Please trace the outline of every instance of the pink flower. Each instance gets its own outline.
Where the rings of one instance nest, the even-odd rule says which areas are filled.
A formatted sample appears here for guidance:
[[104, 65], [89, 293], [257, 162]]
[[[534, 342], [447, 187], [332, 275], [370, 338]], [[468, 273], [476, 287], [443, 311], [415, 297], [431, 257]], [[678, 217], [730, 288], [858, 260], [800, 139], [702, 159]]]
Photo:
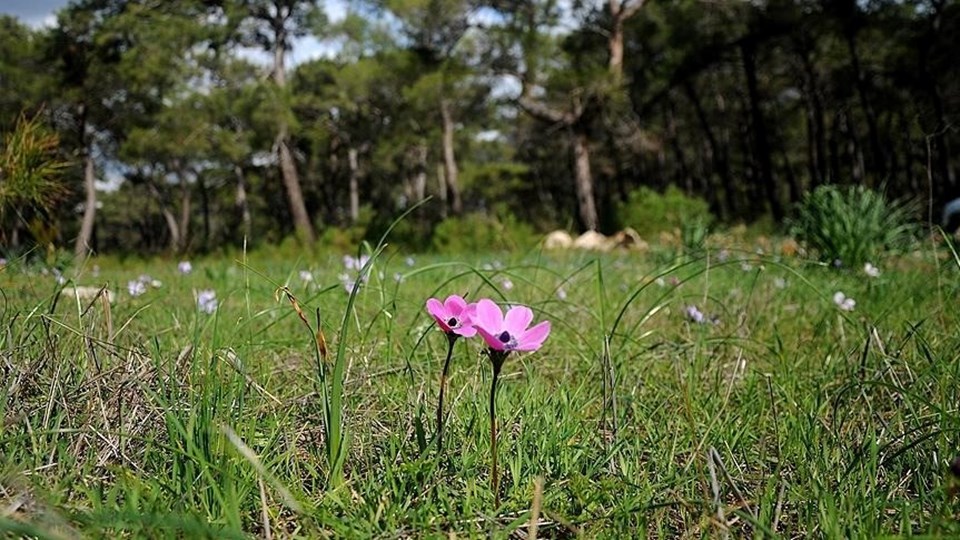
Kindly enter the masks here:
[[449, 295], [442, 304], [437, 298], [430, 298], [426, 303], [427, 310], [436, 321], [442, 330], [449, 335], [453, 334], [468, 338], [474, 336], [477, 332], [472, 323], [472, 318], [475, 308], [474, 304], [467, 304], [463, 298], [457, 295]]
[[476, 312], [472, 321], [477, 331], [486, 342], [491, 349], [498, 351], [533, 351], [539, 349], [549, 334], [551, 327], [549, 321], [544, 321], [531, 328], [527, 328], [533, 319], [533, 312], [527, 306], [516, 306], [509, 309], [505, 317], [498, 305], [488, 299], [482, 299], [476, 303]]

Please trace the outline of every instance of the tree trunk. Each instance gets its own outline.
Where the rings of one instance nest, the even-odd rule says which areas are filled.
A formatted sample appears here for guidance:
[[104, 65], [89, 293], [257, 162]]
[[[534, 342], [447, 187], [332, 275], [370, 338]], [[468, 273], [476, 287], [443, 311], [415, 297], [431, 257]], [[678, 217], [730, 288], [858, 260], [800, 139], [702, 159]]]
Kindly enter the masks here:
[[590, 158], [589, 139], [584, 127], [578, 123], [573, 126], [573, 152], [575, 163], [575, 183], [580, 219], [587, 230], [599, 230], [599, 221], [595, 203]]
[[97, 196], [95, 184], [95, 173], [92, 144], [88, 144], [85, 151], [84, 162], [84, 180], [85, 198], [84, 209], [80, 231], [75, 244], [75, 255], [82, 258], [92, 251], [91, 241], [95, 222], [97, 200]]
[[209, 195], [207, 187], [202, 174], [197, 174], [197, 185], [200, 195], [202, 223], [202, 239], [201, 246], [204, 252], [208, 251], [210, 246], [211, 226], [212, 228]]
[[612, 21], [608, 36], [608, 70], [614, 77], [617, 83], [622, 79], [624, 59], [624, 23], [639, 11], [645, 0], [608, 0], [608, 7]]
[[163, 197], [157, 188], [153, 181], [148, 181], [148, 188], [160, 207], [161, 213], [167, 226], [170, 237], [170, 241], [169, 245], [176, 251], [181, 242], [181, 236], [179, 226], [176, 218], [163, 199]]
[[813, 62], [808, 51], [801, 51], [799, 54], [803, 68], [802, 88], [804, 92], [804, 100], [806, 107], [806, 118], [808, 141], [807, 150], [811, 189], [826, 182], [827, 173], [826, 145], [824, 111], [819, 82]]
[[235, 202], [235, 206], [241, 215], [241, 219], [243, 235], [245, 240], [249, 240], [252, 236], [252, 220], [246, 188], [245, 174], [241, 166], [238, 164], [234, 166], [234, 170], [237, 181], [237, 186]]
[[[725, 153], [721, 151], [716, 137], [711, 126], [702, 103], [691, 80], [684, 78], [683, 87], [687, 97], [693, 106], [699, 123], [707, 141], [712, 165], [715, 171], [719, 176], [725, 192], [731, 184], [729, 165]], [[728, 208], [721, 211], [721, 217], [727, 217], [734, 209], [729, 206], [733, 203], [728, 194], [727, 201]], [[718, 208], [722, 208], [719, 202], [719, 197], [713, 196]]]
[[741, 48], [749, 98], [756, 157], [759, 168], [760, 181], [763, 185], [773, 217], [778, 222], [783, 220], [784, 212], [777, 183], [774, 179], [770, 145], [762, 109], [756, 70], [755, 43], [748, 39], [742, 43]]
[[294, 160], [288, 146], [286, 125], [283, 125], [277, 139], [278, 154], [280, 163], [281, 173], [296, 231], [303, 241], [309, 244], [313, 244], [315, 240], [315, 234], [305, 204]]
[[[443, 126], [443, 140], [444, 174], [446, 190], [449, 190], [449, 200], [451, 204], [452, 213], [455, 215], [461, 215], [463, 211], [461, 196], [459, 185], [459, 172], [455, 154], [454, 135], [455, 127], [450, 107], [449, 100], [441, 99], [441, 110]], [[446, 191], [444, 195], [446, 198]]]
[[359, 220], [359, 174], [358, 151], [355, 147], [351, 146], [348, 150], [349, 184], [350, 220], [352, 224], [356, 225]]
[[[289, 147], [289, 127], [285, 120], [281, 119], [278, 128], [276, 143], [281, 175], [287, 196], [295, 228], [302, 241], [312, 245], [315, 241], [315, 234], [305, 204], [298, 175], [293, 157]], [[285, 85], [285, 70], [284, 59], [287, 36], [280, 25], [275, 35], [273, 75], [274, 82], [279, 89], [283, 89]]]
[[441, 203], [440, 210], [440, 215], [441, 219], [447, 219], [448, 215], [448, 201], [446, 177], [444, 166], [443, 164], [438, 164], [437, 167], [438, 191]]
[[886, 161], [880, 141], [876, 118], [876, 114], [868, 97], [865, 78], [861, 68], [859, 54], [856, 42], [857, 31], [851, 29], [845, 32], [848, 49], [851, 56], [851, 66], [853, 70], [858, 94], [867, 124], [872, 156], [872, 162], [878, 177], [883, 178], [886, 173]]
[[182, 172], [178, 172], [177, 175], [179, 179], [181, 194], [180, 216], [178, 224], [179, 233], [179, 242], [173, 246], [176, 253], [182, 253], [186, 251], [189, 238], [189, 233], [192, 210], [192, 193], [186, 179], [186, 175]]
[[426, 145], [422, 142], [416, 146], [415, 150], [416, 163], [414, 180], [413, 185], [415, 202], [421, 202], [426, 196], [427, 172], [427, 160], [428, 150]]

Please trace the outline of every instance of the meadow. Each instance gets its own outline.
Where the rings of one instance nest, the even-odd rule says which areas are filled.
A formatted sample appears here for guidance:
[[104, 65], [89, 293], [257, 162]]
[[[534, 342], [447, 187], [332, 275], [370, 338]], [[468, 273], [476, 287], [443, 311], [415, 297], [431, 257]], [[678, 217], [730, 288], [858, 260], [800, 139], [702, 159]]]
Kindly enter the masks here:
[[[269, 250], [193, 259], [189, 273], [174, 259], [97, 258], [64, 270], [62, 282], [42, 264], [11, 260], [0, 270], [0, 532], [39, 538], [115, 537], [316, 538], [476, 537], [513, 538], [862, 538], [960, 536], [960, 508], [950, 464], [960, 453], [960, 335], [958, 263], [948, 250], [926, 244], [907, 254], [874, 261], [876, 270], [836, 268], [749, 244], [681, 257], [658, 248], [645, 253], [526, 252], [455, 255], [415, 255], [363, 247], [351, 255], [372, 255], [364, 266], [340, 253]], [[541, 349], [507, 358], [497, 393], [500, 475], [498, 497], [491, 491], [488, 401], [491, 365], [478, 338], [457, 341], [450, 366], [443, 445], [437, 445], [436, 406], [447, 341], [425, 309], [426, 299], [452, 294], [528, 306], [553, 329]], [[115, 302], [59, 294], [61, 287], [108, 285]], [[320, 334], [327, 354], [317, 352]]]

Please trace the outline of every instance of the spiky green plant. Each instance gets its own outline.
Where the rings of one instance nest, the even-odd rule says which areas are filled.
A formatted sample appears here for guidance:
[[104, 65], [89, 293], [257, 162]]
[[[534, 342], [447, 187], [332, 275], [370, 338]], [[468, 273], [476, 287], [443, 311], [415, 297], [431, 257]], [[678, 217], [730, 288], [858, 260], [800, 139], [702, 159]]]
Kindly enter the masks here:
[[914, 204], [908, 201], [888, 199], [883, 192], [860, 186], [844, 188], [832, 185], [824, 185], [806, 194], [797, 207], [795, 218], [791, 222], [791, 233], [819, 255], [821, 260], [833, 262], [839, 260], [844, 266], [857, 266], [877, 258], [886, 252], [902, 249], [914, 236], [918, 228], [914, 218]]
[[21, 114], [13, 131], [3, 136], [3, 147], [0, 151], [0, 214], [12, 208], [33, 207], [49, 211], [65, 196], [67, 190], [61, 179], [63, 172], [69, 164], [58, 155], [59, 137], [42, 123], [38, 116], [28, 118]]

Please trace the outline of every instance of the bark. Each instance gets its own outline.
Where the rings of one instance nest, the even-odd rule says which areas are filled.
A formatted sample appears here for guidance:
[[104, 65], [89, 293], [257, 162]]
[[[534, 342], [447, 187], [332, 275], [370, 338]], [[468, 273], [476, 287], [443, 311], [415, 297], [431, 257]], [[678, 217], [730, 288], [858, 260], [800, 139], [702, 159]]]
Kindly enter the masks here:
[[438, 164], [437, 167], [438, 191], [440, 200], [441, 201], [440, 214], [441, 219], [446, 219], [448, 216], [448, 199], [447, 194], [448, 186], [447, 186], [445, 170], [443, 164]]
[[[700, 126], [706, 138], [713, 168], [719, 176], [724, 190], [729, 190], [732, 183], [730, 177], [729, 164], [725, 152], [721, 150], [716, 136], [711, 126], [702, 103], [691, 80], [685, 79], [683, 83], [683, 88], [689, 101], [693, 106]], [[732, 206], [733, 202], [728, 192], [726, 201], [728, 208], [721, 212], [721, 217], [725, 217], [733, 211]], [[719, 207], [719, 198], [715, 198]]]
[[286, 125], [283, 125], [277, 139], [278, 154], [280, 163], [281, 173], [296, 231], [306, 243], [311, 244], [315, 242], [315, 234], [305, 204], [293, 157], [288, 145]]
[[179, 241], [172, 246], [176, 253], [182, 253], [186, 250], [189, 239], [189, 233], [192, 209], [192, 193], [185, 174], [181, 170], [177, 174], [179, 179], [181, 204], [180, 207], [180, 215], [178, 224], [179, 232]]
[[88, 144], [85, 152], [84, 161], [84, 182], [85, 198], [84, 209], [80, 231], [75, 244], [75, 255], [78, 257], [84, 257], [92, 251], [91, 241], [95, 224], [97, 197], [95, 185], [95, 172], [92, 145]]
[[443, 196], [446, 201], [448, 190], [452, 213], [456, 215], [461, 215], [463, 211], [459, 182], [459, 172], [455, 154], [454, 134], [455, 126], [449, 101], [444, 99], [440, 102], [443, 127], [443, 155], [444, 187]]
[[240, 214], [241, 218], [243, 236], [246, 241], [252, 238], [252, 220], [247, 193], [245, 174], [241, 166], [238, 164], [234, 166], [234, 171], [237, 181], [237, 187], [235, 201], [235, 206]]
[[643, 5], [644, 0], [608, 0], [608, 7], [612, 19], [608, 37], [608, 69], [618, 82], [622, 78], [624, 59], [624, 25], [627, 20], [638, 12]]
[[[289, 127], [285, 120], [281, 119], [276, 140], [281, 175], [287, 196], [295, 228], [302, 241], [312, 245], [315, 241], [315, 234], [305, 204], [300, 182], [294, 160], [289, 147]], [[273, 77], [275, 85], [281, 89], [285, 87], [285, 49], [288, 39], [281, 19], [278, 24], [274, 24], [274, 54]]]
[[589, 138], [583, 126], [579, 124], [574, 126], [573, 149], [575, 164], [575, 182], [580, 218], [585, 228], [589, 230], [598, 230], [599, 222], [593, 189], [593, 178], [591, 172], [591, 166], [589, 144]]
[[421, 142], [414, 148], [416, 162], [415, 173], [413, 180], [414, 200], [418, 202], [422, 201], [426, 195], [427, 173], [427, 162], [428, 150], [426, 144]]
[[358, 150], [352, 146], [348, 149], [349, 185], [350, 221], [355, 225], [359, 220], [359, 177]]
[[599, 224], [593, 187], [594, 182], [591, 171], [591, 161], [588, 135], [584, 115], [584, 108], [579, 102], [575, 102], [570, 111], [563, 111], [555, 109], [533, 99], [529, 95], [531, 89], [525, 85], [523, 91], [518, 101], [519, 106], [533, 117], [544, 122], [558, 123], [570, 128], [573, 133], [573, 140], [571, 146], [574, 164], [574, 178], [578, 209], [582, 224], [588, 230], [598, 230]]
[[202, 222], [202, 249], [205, 251], [209, 250], [210, 245], [211, 227], [211, 217], [209, 196], [209, 192], [205, 181], [202, 174], [197, 174], [197, 186], [200, 194], [200, 198]]
[[745, 40], [741, 46], [743, 62], [746, 79], [754, 138], [754, 150], [759, 170], [759, 174], [769, 206], [775, 220], [779, 222], [784, 216], [784, 210], [780, 198], [779, 189], [774, 177], [769, 139], [762, 109], [756, 70], [755, 45], [751, 40]]
[[181, 236], [179, 226], [176, 218], [173, 213], [164, 201], [160, 192], [151, 180], [148, 184], [148, 188], [160, 207], [161, 213], [167, 226], [170, 237], [170, 244], [176, 251], [176, 246], [180, 246]]
[[856, 42], [857, 31], [853, 30], [848, 30], [845, 35], [851, 59], [851, 66], [853, 70], [858, 94], [867, 124], [872, 156], [872, 162], [879, 177], [883, 178], [886, 173], [886, 161], [880, 141], [876, 115], [868, 95], [865, 77], [861, 67], [859, 53]]
[[692, 172], [688, 166], [685, 153], [680, 142], [676, 124], [675, 107], [673, 100], [668, 98], [664, 111], [665, 121], [669, 143], [673, 151], [677, 165], [675, 183], [682, 186], [687, 195], [694, 194], [693, 176]]
[[824, 114], [824, 109], [819, 81], [814, 64], [807, 51], [799, 53], [803, 70], [802, 88], [804, 92], [804, 100], [806, 107], [806, 118], [808, 141], [807, 150], [811, 189], [826, 182], [827, 174], [826, 144]]

